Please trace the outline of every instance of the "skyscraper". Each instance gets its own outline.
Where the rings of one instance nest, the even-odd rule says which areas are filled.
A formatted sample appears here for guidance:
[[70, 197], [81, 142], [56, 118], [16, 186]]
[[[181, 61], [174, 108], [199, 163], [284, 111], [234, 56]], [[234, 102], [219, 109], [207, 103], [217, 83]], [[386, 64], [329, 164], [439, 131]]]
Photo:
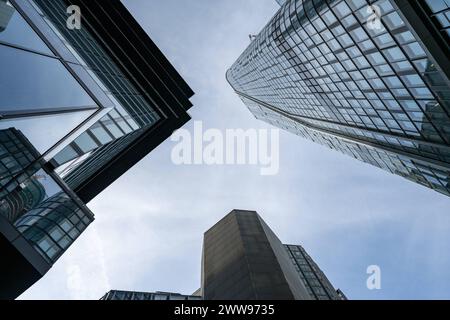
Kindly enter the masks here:
[[255, 211], [234, 210], [205, 233], [202, 258], [202, 283], [201, 290], [204, 300], [312, 300], [318, 299], [329, 300], [342, 300], [325, 275], [301, 246], [283, 245], [276, 235], [264, 221]]
[[0, 250], [3, 256], [0, 271], [0, 298], [6, 299], [15, 298], [46, 273], [57, 260], [95, 218], [85, 205], [190, 119], [187, 111], [192, 105], [189, 99], [194, 93], [119, 0], [111, 0], [106, 7], [102, 1], [36, 0], [1, 0], [0, 5], [0, 21], [3, 29], [0, 33], [0, 174]]
[[346, 300], [345, 296], [341, 295], [340, 290], [336, 290], [326, 276], [301, 245], [284, 245], [292, 261], [310, 296], [317, 300]]
[[286, 0], [271, 20], [227, 72], [228, 81], [255, 117], [281, 128], [433, 189], [450, 196], [450, 30], [448, 17], [450, 6], [449, 0], [381, 0], [377, 1], [355, 0]]
[[255, 211], [234, 210], [205, 233], [204, 238], [202, 262], [202, 291], [204, 300], [300, 300], [311, 299], [304, 284], [301, 280], [285, 248], [281, 242]]
[[45, 163], [36, 150], [20, 131], [12, 128], [0, 131], [0, 250], [2, 257], [2, 262], [0, 266], [0, 299], [8, 299], [15, 298], [46, 273], [66, 249], [71, 245], [93, 220], [93, 215], [89, 210], [55, 173], [45, 167]]
[[341, 290], [336, 290], [326, 276], [314, 261], [300, 245], [284, 245], [259, 215], [256, 211], [233, 210], [204, 234], [201, 268], [201, 287], [190, 296], [166, 293], [148, 293], [112, 290], [103, 296], [102, 300], [251, 300], [348, 300]]

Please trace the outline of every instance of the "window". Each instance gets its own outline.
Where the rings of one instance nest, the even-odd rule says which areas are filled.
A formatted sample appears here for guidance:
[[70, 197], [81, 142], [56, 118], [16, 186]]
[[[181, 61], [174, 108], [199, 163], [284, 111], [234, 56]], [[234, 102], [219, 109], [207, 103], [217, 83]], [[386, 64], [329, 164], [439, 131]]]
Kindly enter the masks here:
[[339, 18], [343, 18], [349, 14], [351, 13], [351, 11], [350, 9], [344, 1], [342, 1], [342, 2], [335, 6], [333, 10]]
[[406, 58], [404, 54], [403, 54], [399, 47], [394, 47], [389, 49], [383, 50], [383, 52], [389, 60], [389, 61], [393, 62], [403, 60], [407, 59]]
[[389, 87], [394, 88], [398, 88], [403, 87], [403, 86], [399, 78], [395, 76], [390, 77], [384, 78], [384, 80], [388, 85]]
[[424, 83], [420, 76], [416, 75], [405, 75], [407, 76], [402, 76], [402, 78], [405, 82], [407, 86], [417, 87], [420, 86], [424, 86]]
[[0, 46], [0, 88], [2, 88], [2, 97], [0, 101], [0, 114], [11, 113], [15, 114], [20, 113], [36, 113], [42, 110], [57, 109], [62, 110], [66, 109], [75, 110], [88, 107], [93, 108], [95, 104], [79, 84], [57, 59], [47, 57], [1, 45]]
[[367, 59], [374, 65], [377, 65], [382, 64], [386, 62], [382, 55], [378, 52], [377, 52], [367, 55]]
[[75, 138], [75, 144], [85, 153], [89, 152], [99, 147], [95, 141], [90, 137], [88, 133], [84, 132], [84, 133], [80, 135], [76, 140]]
[[0, 27], [0, 42], [4, 42], [37, 51], [47, 54], [52, 55], [51, 51], [22, 17], [11, 5], [0, 1], [0, 13], [2, 21], [2, 25]]
[[397, 12], [392, 12], [392, 13], [388, 15], [383, 17], [383, 19], [390, 30], [394, 30], [404, 25], [404, 23], [403, 21]]
[[336, 18], [334, 15], [330, 10], [327, 10], [322, 16], [321, 18], [326, 22], [329, 27], [331, 25], [338, 20]]
[[419, 44], [418, 42], [414, 42], [409, 44], [403, 46], [403, 47], [410, 59], [415, 59], [420, 58], [426, 56], [426, 54], [425, 52]]
[[395, 44], [394, 39], [387, 33], [384, 34], [379, 36], [375, 38], [374, 39], [375, 43], [377, 44], [379, 48], [385, 48], [391, 46]]
[[90, 130], [93, 134], [100, 142], [103, 146], [104, 145], [112, 141], [113, 139], [102, 126], [98, 123], [94, 125]]
[[108, 129], [108, 130], [116, 139], [122, 137], [124, 134], [114, 122], [112, 119], [107, 116], [101, 119], [102, 124]]
[[411, 32], [409, 31], [407, 31], [396, 35], [397, 40], [402, 44], [405, 44], [411, 42], [415, 40], [415, 38]]
[[433, 12], [438, 12], [443, 10], [448, 9], [448, 7], [444, 1], [429, 0], [425, 0]]
[[65, 163], [78, 157], [79, 156], [77, 152], [75, 151], [73, 147], [69, 145], [69, 146], [66, 147], [53, 158], [57, 161], [57, 163], [60, 165]]

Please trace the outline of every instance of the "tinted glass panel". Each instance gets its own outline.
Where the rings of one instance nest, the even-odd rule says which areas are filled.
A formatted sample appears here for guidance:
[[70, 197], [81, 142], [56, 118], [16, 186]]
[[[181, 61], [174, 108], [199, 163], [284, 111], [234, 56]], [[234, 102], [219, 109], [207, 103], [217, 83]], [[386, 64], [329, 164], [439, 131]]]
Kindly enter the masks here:
[[80, 123], [88, 118], [94, 111], [82, 111], [50, 115], [46, 116], [18, 118], [14, 119], [8, 119], [0, 120], [0, 129], [15, 128], [21, 131], [31, 142], [38, 151], [43, 154], [50, 148], [60, 140], [64, 138], [69, 132], [77, 127]]
[[29, 25], [11, 5], [3, 2], [0, 0], [0, 41], [42, 52], [48, 54], [53, 54], [50, 50]]
[[25, 51], [1, 45], [0, 46], [0, 92], [2, 92], [2, 98], [0, 101], [0, 114], [23, 111], [24, 112], [30, 111], [35, 112], [50, 109], [72, 109], [82, 107], [94, 107], [94, 102], [82, 88], [79, 84], [58, 60]]

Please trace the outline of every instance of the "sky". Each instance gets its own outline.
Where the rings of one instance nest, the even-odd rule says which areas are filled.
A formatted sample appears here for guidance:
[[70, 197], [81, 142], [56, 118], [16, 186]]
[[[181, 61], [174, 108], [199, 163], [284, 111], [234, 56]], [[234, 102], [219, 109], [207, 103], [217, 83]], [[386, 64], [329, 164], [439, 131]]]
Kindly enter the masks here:
[[[233, 209], [256, 210], [284, 243], [302, 244], [336, 288], [340, 288], [350, 299], [450, 299], [450, 198], [411, 182], [286, 132], [280, 131], [280, 170], [276, 176], [262, 176], [258, 166], [239, 166], [175, 165], [171, 160], [171, 152], [176, 143], [168, 139], [89, 204], [97, 219], [44, 277], [19, 298], [26, 299], [97, 299], [111, 289], [154, 292], [165, 291], [190, 294], [200, 286], [200, 267], [203, 233]], [[196, 93], [192, 100], [194, 106], [189, 112], [193, 120], [183, 127], [192, 131], [194, 120], [203, 121], [204, 128], [229, 129], [271, 129], [269, 125], [255, 119], [225, 81], [225, 72], [250, 43], [249, 34], [257, 34], [275, 13], [278, 7], [274, 0], [123, 0], [126, 6]], [[381, 271], [381, 290], [368, 290], [366, 283], [368, 278], [367, 267], [378, 265]]]

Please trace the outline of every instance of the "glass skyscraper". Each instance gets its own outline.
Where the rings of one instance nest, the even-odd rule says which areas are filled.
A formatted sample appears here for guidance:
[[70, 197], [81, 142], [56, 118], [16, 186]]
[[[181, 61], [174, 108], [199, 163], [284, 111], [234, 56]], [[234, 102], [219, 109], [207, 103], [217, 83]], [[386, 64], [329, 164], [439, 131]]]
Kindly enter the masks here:
[[450, 2], [446, 0], [380, 0], [376, 1], [354, 0], [287, 0], [261, 32], [227, 72], [228, 81], [256, 118], [316, 142], [450, 196], [450, 28]]
[[[61, 0], [0, 0], [0, 249], [2, 256], [0, 271], [0, 298], [15, 298], [46, 273], [52, 265], [87, 227], [95, 218], [85, 205], [190, 119], [187, 111], [192, 105], [189, 100], [194, 93], [174, 68], [126, 9], [119, 0], [111, 0], [106, 7], [103, 1], [83, 0], [79, 1]], [[79, 9], [80, 24], [73, 23]]]
[[284, 245], [300, 277], [305, 285], [310, 296], [317, 300], [345, 300], [347, 299], [340, 294], [340, 290], [336, 290], [326, 276], [301, 245]]

